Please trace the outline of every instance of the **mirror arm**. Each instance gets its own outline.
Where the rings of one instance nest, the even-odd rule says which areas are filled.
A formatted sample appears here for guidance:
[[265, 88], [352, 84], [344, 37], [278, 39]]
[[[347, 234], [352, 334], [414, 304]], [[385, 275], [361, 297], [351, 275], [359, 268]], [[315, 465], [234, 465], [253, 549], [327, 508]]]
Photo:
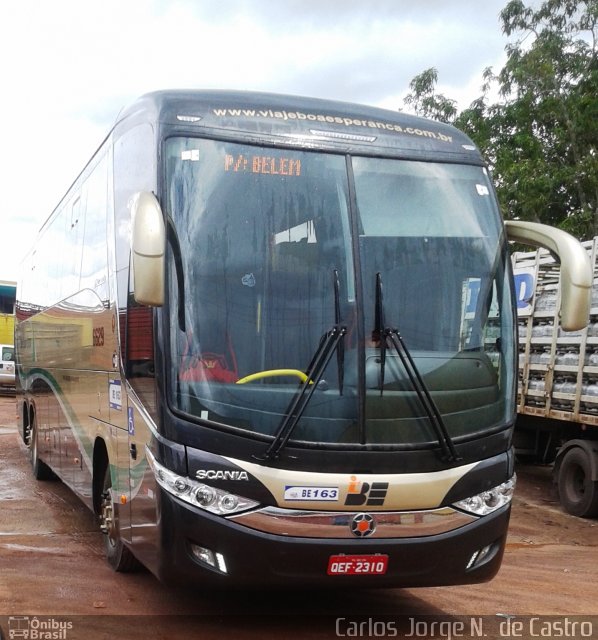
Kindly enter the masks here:
[[558, 256], [561, 266], [561, 305], [560, 316], [562, 328], [567, 332], [584, 328], [588, 324], [591, 302], [591, 294], [593, 279], [593, 270], [588, 254], [579, 241], [569, 234], [559, 229], [542, 224], [524, 221], [504, 221], [508, 240], [528, 245], [544, 248]]

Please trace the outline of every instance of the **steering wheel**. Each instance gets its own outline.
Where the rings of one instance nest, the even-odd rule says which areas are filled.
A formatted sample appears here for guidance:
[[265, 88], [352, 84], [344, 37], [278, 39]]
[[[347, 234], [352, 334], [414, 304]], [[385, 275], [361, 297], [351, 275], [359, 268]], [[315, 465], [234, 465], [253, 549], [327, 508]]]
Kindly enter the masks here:
[[[243, 384], [270, 377], [285, 376], [294, 376], [299, 378], [304, 385], [308, 380], [308, 376], [302, 371], [295, 369], [274, 369], [272, 370], [266, 370], [253, 373], [246, 376], [236, 381], [236, 384]], [[309, 380], [309, 384], [313, 384], [313, 381]]]

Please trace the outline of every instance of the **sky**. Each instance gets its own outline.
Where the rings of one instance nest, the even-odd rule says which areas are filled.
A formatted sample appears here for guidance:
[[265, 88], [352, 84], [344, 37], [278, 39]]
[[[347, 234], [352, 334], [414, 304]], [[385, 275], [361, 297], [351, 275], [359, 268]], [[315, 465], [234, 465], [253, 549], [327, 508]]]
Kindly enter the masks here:
[[344, 100], [397, 110], [407, 110], [403, 102], [411, 80], [424, 70], [435, 66], [439, 76], [438, 91], [455, 100], [462, 109], [481, 94], [482, 71], [490, 65], [497, 71], [504, 65], [506, 38], [501, 32], [499, 13], [508, 0], [101, 0], [21, 0], [0, 5], [0, 54], [2, 62], [0, 108], [2, 210], [0, 214], [0, 280], [17, 281], [21, 260], [31, 247], [38, 230], [113, 125], [120, 110], [145, 92], [161, 89], [212, 88], [269, 91]]

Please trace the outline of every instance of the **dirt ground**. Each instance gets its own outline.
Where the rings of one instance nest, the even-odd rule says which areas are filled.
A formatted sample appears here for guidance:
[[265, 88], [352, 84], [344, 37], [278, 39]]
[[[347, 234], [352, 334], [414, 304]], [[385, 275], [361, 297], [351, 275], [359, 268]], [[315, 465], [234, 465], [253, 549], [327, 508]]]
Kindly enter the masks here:
[[[518, 467], [518, 482], [506, 552], [501, 571], [493, 581], [483, 585], [437, 588], [320, 593], [311, 591], [283, 593], [257, 592], [206, 594], [163, 586], [150, 573], [114, 574], [104, 560], [101, 535], [91, 514], [61, 482], [36, 482], [31, 475], [27, 453], [15, 430], [15, 398], [0, 396], [0, 640], [10, 617], [13, 625], [17, 616], [74, 616], [60, 639], [119, 637], [193, 637], [197, 618], [185, 617], [201, 615], [202, 637], [295, 637], [318, 638], [350, 636], [367, 637], [401, 637], [394, 627], [371, 627], [372, 616], [401, 616], [406, 626], [413, 617], [486, 616], [505, 624], [522, 616], [585, 616], [598, 614], [598, 520], [583, 520], [567, 515], [560, 509], [551, 482], [548, 467]], [[365, 616], [371, 626], [358, 631], [341, 626], [354, 616]], [[418, 637], [456, 637], [462, 634], [438, 627], [438, 635], [422, 627]], [[85, 621], [85, 634], [78, 637], [72, 621]], [[594, 619], [591, 637], [598, 637], [598, 618]], [[125, 616], [130, 629], [124, 633], [121, 615]], [[529, 637], [515, 633], [512, 637]]]

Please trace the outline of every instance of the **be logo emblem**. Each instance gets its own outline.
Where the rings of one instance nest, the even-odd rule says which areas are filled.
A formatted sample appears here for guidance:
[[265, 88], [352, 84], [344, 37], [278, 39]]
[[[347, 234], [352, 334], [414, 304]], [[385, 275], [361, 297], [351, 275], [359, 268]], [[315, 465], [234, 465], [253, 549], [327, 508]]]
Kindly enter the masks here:
[[367, 537], [373, 534], [376, 529], [376, 525], [372, 516], [368, 514], [357, 514], [352, 521], [350, 527], [352, 534], [358, 537]]
[[352, 476], [348, 488], [347, 496], [344, 504], [352, 506], [381, 506], [384, 504], [389, 485], [387, 482], [360, 482], [356, 476]]

